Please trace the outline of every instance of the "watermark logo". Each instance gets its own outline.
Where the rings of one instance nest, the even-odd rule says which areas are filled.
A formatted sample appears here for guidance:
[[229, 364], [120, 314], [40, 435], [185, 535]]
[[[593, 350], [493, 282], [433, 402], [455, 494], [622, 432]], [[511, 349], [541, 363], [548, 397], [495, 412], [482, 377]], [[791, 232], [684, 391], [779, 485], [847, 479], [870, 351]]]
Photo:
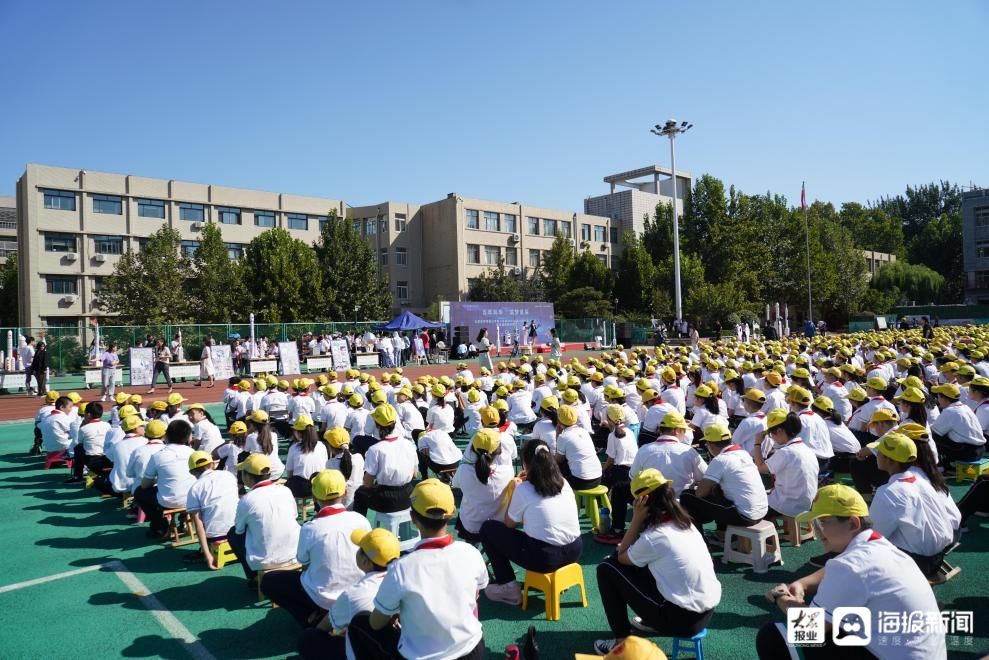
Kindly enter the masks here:
[[801, 646], [822, 645], [826, 642], [825, 629], [825, 614], [823, 608], [807, 607], [792, 607], [787, 610], [787, 640], [789, 644]]
[[835, 607], [832, 617], [832, 634], [834, 643], [838, 646], [866, 646], [870, 644], [872, 639], [872, 612], [866, 607]]

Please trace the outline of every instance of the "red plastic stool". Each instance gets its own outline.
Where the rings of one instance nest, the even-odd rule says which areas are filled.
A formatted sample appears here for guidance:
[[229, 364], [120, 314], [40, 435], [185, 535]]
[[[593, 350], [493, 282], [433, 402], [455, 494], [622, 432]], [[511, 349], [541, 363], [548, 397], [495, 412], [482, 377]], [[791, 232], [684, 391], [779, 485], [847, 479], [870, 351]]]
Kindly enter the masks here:
[[59, 450], [61, 451], [49, 452], [46, 453], [46, 459], [44, 467], [45, 470], [49, 470], [57, 463], [63, 463], [70, 471], [72, 467], [72, 459], [66, 457], [66, 450]]

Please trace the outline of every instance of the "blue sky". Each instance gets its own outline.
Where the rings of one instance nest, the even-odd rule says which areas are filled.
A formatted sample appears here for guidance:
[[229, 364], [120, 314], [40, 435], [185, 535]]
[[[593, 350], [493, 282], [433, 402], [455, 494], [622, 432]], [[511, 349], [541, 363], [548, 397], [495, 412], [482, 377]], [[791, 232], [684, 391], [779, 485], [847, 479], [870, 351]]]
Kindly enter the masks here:
[[678, 145], [678, 165], [696, 175], [708, 172], [746, 192], [774, 191], [798, 204], [801, 179], [806, 179], [809, 199], [865, 201], [939, 178], [989, 186], [989, 91], [984, 67], [989, 58], [989, 3], [973, 0], [952, 2], [634, 1], [629, 2], [429, 0], [418, 2], [313, 1], [273, 2], [130, 1], [64, 2], [0, 0], [0, 81], [4, 96], [0, 137], [0, 193], [13, 194], [16, 179], [30, 162], [341, 198], [355, 205], [391, 200], [425, 203], [455, 191], [462, 195], [580, 210], [584, 196], [606, 192], [603, 175], [651, 164], [669, 165], [668, 143], [648, 133], [649, 126], [673, 116], [696, 124]]

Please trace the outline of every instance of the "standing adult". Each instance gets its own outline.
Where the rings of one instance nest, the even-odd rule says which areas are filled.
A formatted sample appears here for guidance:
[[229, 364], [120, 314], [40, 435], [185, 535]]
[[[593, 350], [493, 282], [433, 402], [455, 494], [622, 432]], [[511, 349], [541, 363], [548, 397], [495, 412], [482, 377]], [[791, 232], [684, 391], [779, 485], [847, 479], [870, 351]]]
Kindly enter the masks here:
[[493, 364], [490, 355], [491, 343], [488, 337], [488, 329], [485, 327], [481, 328], [477, 336], [477, 346], [479, 363], [482, 368], [493, 370]]
[[37, 384], [37, 395], [42, 396], [46, 393], [47, 387], [46, 383], [49, 365], [47, 349], [47, 345], [44, 340], [40, 340], [37, 346], [37, 350], [33, 357], [29, 374], [25, 381], [30, 384], [30, 375], [33, 375]]
[[194, 385], [198, 387], [201, 386], [203, 380], [208, 380], [210, 384], [208, 387], [211, 388], [215, 386], [215, 364], [212, 357], [212, 349], [209, 338], [203, 340], [202, 350], [200, 358], [200, 372], [199, 381]]
[[155, 361], [153, 370], [151, 388], [146, 392], [150, 394], [154, 393], [157, 377], [159, 373], [163, 374], [166, 383], [168, 387], [168, 392], [171, 393], [173, 388], [169, 368], [169, 363], [172, 357], [171, 351], [163, 339], [158, 339], [155, 343], [154, 349], [155, 355]]
[[[34, 390], [31, 387], [31, 378], [33, 373], [32, 368], [33, 360], [35, 355], [34, 340], [32, 336], [25, 337], [25, 344], [18, 349], [22, 364], [22, 367], [25, 374], [25, 390], [28, 395], [34, 394]], [[37, 394], [41, 394], [40, 387]]]
[[119, 358], [116, 344], [111, 343], [102, 357], [101, 380], [102, 386], [101, 401], [106, 401], [114, 396], [115, 392], [116, 369], [119, 363]]
[[531, 348], [535, 345], [537, 338], [538, 325], [536, 324], [534, 320], [531, 320], [529, 324], [528, 343], [529, 347]]
[[551, 328], [550, 332], [551, 336], [551, 346], [550, 355], [551, 359], [560, 359], [562, 356], [562, 345], [556, 328]]

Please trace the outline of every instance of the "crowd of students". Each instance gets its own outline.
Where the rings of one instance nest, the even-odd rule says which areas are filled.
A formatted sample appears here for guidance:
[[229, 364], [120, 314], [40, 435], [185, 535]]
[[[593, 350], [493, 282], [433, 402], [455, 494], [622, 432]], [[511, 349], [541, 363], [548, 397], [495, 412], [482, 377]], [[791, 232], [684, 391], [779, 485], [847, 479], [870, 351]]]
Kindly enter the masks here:
[[[36, 452], [74, 462], [68, 483], [85, 483], [107, 496], [134, 498], [130, 516], [147, 519], [151, 539], [167, 534], [166, 510], [184, 508], [199, 540], [199, 551], [186, 559], [216, 569], [215, 545], [225, 539], [240, 562], [249, 584], [283, 607], [302, 626], [297, 647], [305, 658], [480, 658], [485, 649], [476, 598], [517, 606], [522, 600], [516, 569], [551, 572], [580, 560], [586, 540], [614, 546], [614, 553], [597, 566], [597, 585], [611, 635], [595, 642], [596, 653], [616, 655], [635, 648], [660, 652], [639, 637], [690, 637], [709, 626], [723, 595], [711, 555], [723, 549], [725, 528], [788, 519], [813, 525], [827, 552], [811, 559], [813, 573], [766, 594], [778, 607], [823, 606], [830, 627], [833, 607], [858, 606], [889, 612], [937, 612], [932, 586], [944, 579], [943, 562], [973, 514], [986, 511], [987, 479], [982, 476], [956, 505], [944, 480], [956, 462], [982, 459], [989, 422], [989, 334], [978, 328], [938, 328], [931, 338], [915, 330], [744, 343], [731, 339], [691, 346], [615, 351], [568, 361], [527, 356], [476, 370], [458, 363], [454, 375], [408, 379], [401, 368], [375, 376], [354, 369], [290, 381], [271, 376], [231, 379], [224, 398], [226, 438], [205, 408], [175, 393], [145, 406], [141, 395], [116, 392], [112, 406], [50, 391], [36, 418]], [[853, 657], [934, 658], [946, 655], [943, 631], [904, 631], [897, 645], [840, 650]], [[592, 537], [582, 535], [575, 492], [605, 485], [613, 507]], [[407, 511], [422, 540], [404, 557], [393, 533], [370, 525], [368, 514]], [[758, 632], [757, 651], [762, 658], [790, 657], [779, 628], [770, 622]], [[804, 648], [804, 657], [829, 657], [837, 651], [830, 640], [823, 648]], [[316, 514], [300, 526], [299, 505], [311, 500]], [[463, 451], [453, 439], [467, 436]]]

